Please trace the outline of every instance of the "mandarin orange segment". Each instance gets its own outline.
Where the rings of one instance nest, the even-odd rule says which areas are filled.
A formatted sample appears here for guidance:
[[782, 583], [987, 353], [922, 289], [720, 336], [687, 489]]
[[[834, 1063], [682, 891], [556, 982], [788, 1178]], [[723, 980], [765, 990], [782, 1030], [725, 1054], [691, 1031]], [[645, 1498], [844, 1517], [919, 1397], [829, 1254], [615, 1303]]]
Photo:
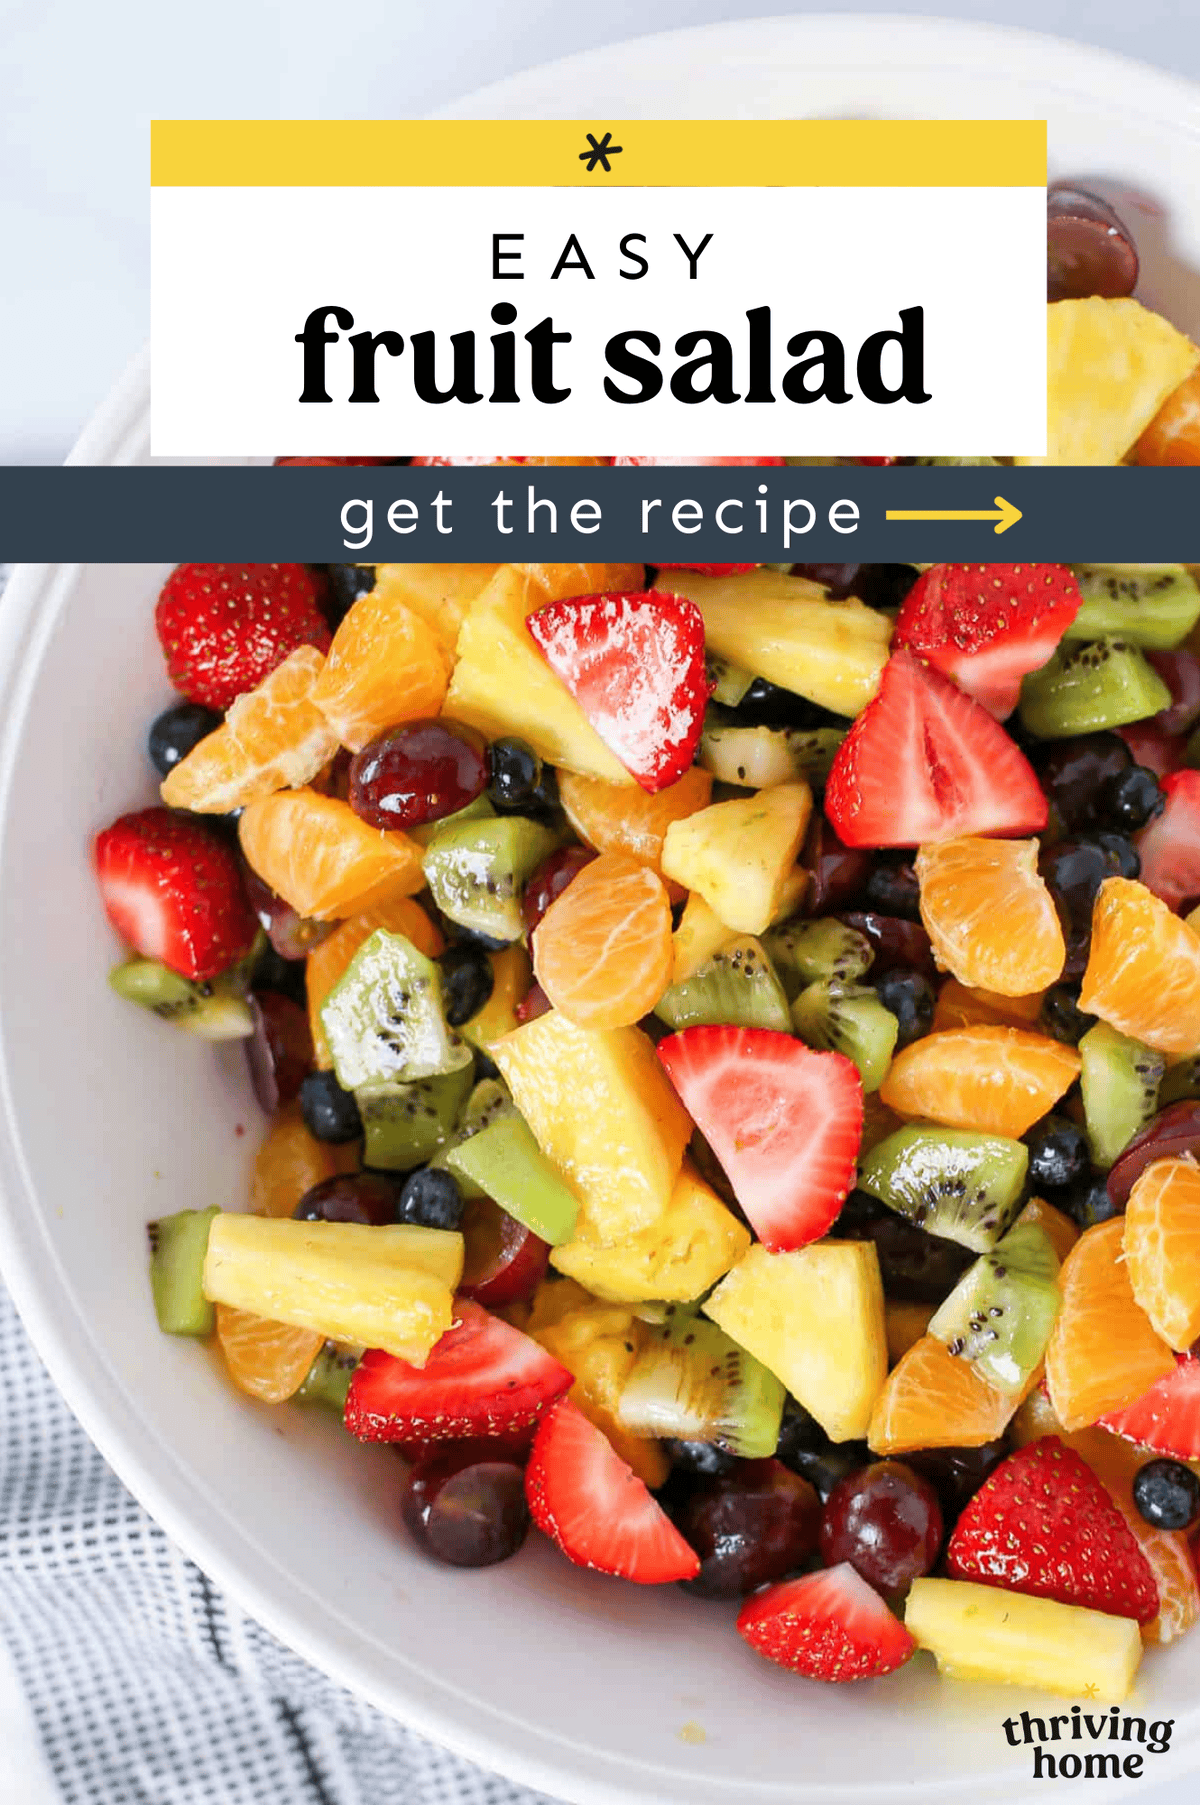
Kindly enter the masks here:
[[316, 1066], [328, 1070], [333, 1063], [320, 1014], [320, 1007], [359, 949], [372, 934], [380, 929], [403, 936], [429, 958], [434, 958], [443, 950], [444, 940], [440, 931], [418, 902], [407, 896], [398, 896], [355, 914], [343, 922], [308, 955], [305, 974], [308, 1011]]
[[355, 752], [389, 727], [439, 714], [446, 692], [453, 661], [433, 629], [391, 589], [369, 591], [354, 602], [336, 630], [324, 669], [311, 693], [342, 745]]
[[1094, 905], [1090, 953], [1079, 1000], [1081, 1010], [1099, 1017], [1123, 1033], [1169, 1055], [1182, 1058], [1200, 1052], [1200, 936], [1141, 883], [1116, 876], [1102, 883]]
[[666, 888], [655, 872], [624, 852], [607, 852], [587, 864], [545, 912], [532, 938], [534, 975], [553, 1006], [579, 1028], [608, 1029], [631, 1026], [652, 1010], [671, 981], [673, 954], [671, 910]]
[[286, 787], [298, 787], [310, 782], [337, 753], [338, 739], [310, 696], [326, 660], [313, 645], [298, 647], [254, 689], [237, 698], [228, 711], [224, 723], [199, 742], [170, 772], [161, 786], [161, 797], [168, 806], [204, 813], [227, 813], [256, 798]]
[[1174, 1357], [1135, 1299], [1123, 1253], [1124, 1220], [1117, 1217], [1089, 1228], [1069, 1251], [1059, 1271], [1060, 1307], [1046, 1350], [1046, 1378], [1051, 1406], [1065, 1428], [1073, 1430], [1094, 1424], [1103, 1415], [1131, 1403], [1174, 1366]]
[[1001, 1025], [984, 1025], [929, 1034], [897, 1052], [879, 1090], [883, 1103], [900, 1115], [1019, 1139], [1064, 1095], [1079, 1074], [1081, 1062], [1076, 1049], [1025, 1029]]
[[242, 851], [252, 869], [302, 917], [334, 921], [396, 896], [412, 894], [423, 888], [422, 849], [401, 831], [382, 832], [363, 823], [347, 803], [307, 788], [259, 798], [247, 805], [238, 826]]
[[1177, 1352], [1186, 1352], [1200, 1334], [1200, 1166], [1189, 1156], [1153, 1161], [1139, 1176], [1128, 1198], [1124, 1223], [1124, 1254], [1133, 1294], [1159, 1335]]
[[1050, 1241], [1056, 1256], [1061, 1263], [1079, 1238], [1079, 1228], [1064, 1212], [1035, 1195], [1026, 1204], [1014, 1226], [1028, 1225], [1040, 1227]]
[[[712, 776], [694, 765], [677, 782], [651, 795], [638, 786], [617, 785], [563, 770], [558, 776], [561, 804], [576, 834], [599, 852], [622, 851], [648, 866], [662, 878], [661, 856], [667, 827], [707, 807], [711, 800]], [[686, 894], [680, 886], [667, 885], [674, 901]]]
[[968, 988], [953, 977], [942, 984], [938, 994], [932, 1026], [932, 1032], [989, 1024], [1006, 1024], [1016, 1026], [1032, 1026], [1040, 1016], [1045, 992], [1040, 990], [1029, 995], [1009, 997], [985, 990]]
[[257, 1153], [251, 1177], [250, 1208], [253, 1213], [273, 1217], [290, 1217], [305, 1192], [325, 1179], [357, 1167], [357, 1144], [337, 1145], [317, 1140], [305, 1126], [298, 1102], [286, 1104], [272, 1119], [265, 1139]]
[[532, 563], [518, 564], [512, 567], [528, 578], [533, 588], [529, 596], [529, 609], [534, 612], [551, 600], [601, 594], [638, 593], [645, 589], [645, 568], [642, 564]]
[[1001, 1435], [1020, 1400], [1006, 1395], [980, 1379], [971, 1363], [951, 1354], [940, 1340], [925, 1334], [908, 1348], [890, 1373], [873, 1410], [867, 1437], [870, 1449], [879, 1455], [898, 1454], [924, 1448], [943, 1446], [978, 1446]]
[[1050, 892], [1037, 871], [1038, 841], [1009, 841], [970, 837], [920, 848], [915, 862], [920, 888], [920, 912], [938, 962], [964, 985], [1022, 999], [1053, 984], [1061, 975], [1066, 955], [1062, 929]]
[[318, 1331], [281, 1324], [219, 1303], [216, 1307], [216, 1332], [230, 1378], [237, 1388], [264, 1403], [279, 1404], [294, 1396], [305, 1379], [325, 1339]]
[[449, 656], [454, 657], [459, 630], [471, 603], [492, 579], [498, 566], [491, 564], [380, 564], [375, 567], [374, 593], [397, 599], [424, 620]]
[[1200, 466], [1200, 368], [1169, 395], [1134, 447], [1132, 461], [1140, 465], [1159, 466]]

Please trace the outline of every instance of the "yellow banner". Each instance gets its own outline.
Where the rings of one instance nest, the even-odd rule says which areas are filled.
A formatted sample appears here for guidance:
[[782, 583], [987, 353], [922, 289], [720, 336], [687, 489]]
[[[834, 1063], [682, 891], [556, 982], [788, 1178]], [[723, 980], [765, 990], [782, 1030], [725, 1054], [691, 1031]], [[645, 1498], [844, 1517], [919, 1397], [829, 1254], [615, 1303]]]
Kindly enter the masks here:
[[779, 121], [194, 121], [155, 121], [151, 127], [151, 182], [156, 187], [730, 187], [1041, 187], [1047, 182], [1046, 127], [1043, 121], [836, 120]]

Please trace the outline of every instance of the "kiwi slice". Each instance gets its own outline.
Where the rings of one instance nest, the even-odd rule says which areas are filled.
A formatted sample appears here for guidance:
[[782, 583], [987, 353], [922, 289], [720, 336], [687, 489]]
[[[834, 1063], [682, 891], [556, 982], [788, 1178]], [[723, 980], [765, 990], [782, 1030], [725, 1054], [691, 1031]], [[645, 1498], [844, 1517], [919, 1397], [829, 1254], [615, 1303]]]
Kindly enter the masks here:
[[355, 1094], [364, 1130], [363, 1164], [371, 1168], [406, 1171], [429, 1162], [450, 1140], [471, 1084], [473, 1071], [469, 1064], [444, 1075], [411, 1082], [392, 1082], [358, 1087]]
[[843, 985], [852, 984], [866, 973], [873, 960], [873, 948], [865, 936], [832, 917], [818, 920], [793, 920], [769, 931], [763, 938], [764, 947], [782, 983], [789, 1002], [811, 983], [824, 980]]
[[359, 1350], [334, 1341], [326, 1341], [318, 1352], [313, 1364], [295, 1396], [302, 1402], [316, 1403], [336, 1411], [339, 1417], [343, 1415], [351, 1377], [362, 1355]]
[[652, 1327], [621, 1391], [616, 1414], [621, 1426], [634, 1434], [711, 1443], [738, 1457], [758, 1459], [773, 1457], [779, 1438], [785, 1394], [781, 1381], [709, 1320], [700, 1316], [696, 1305], [667, 1305], [661, 1326]]
[[149, 1276], [159, 1329], [166, 1334], [207, 1337], [215, 1327], [215, 1308], [203, 1294], [202, 1279], [211, 1225], [219, 1211], [216, 1206], [200, 1211], [186, 1209], [148, 1224], [151, 1253]]
[[1159, 1109], [1175, 1102], [1200, 1099], [1200, 1057], [1185, 1060], [1171, 1068], [1165, 1075], [1160, 1086], [1157, 1102]]
[[1086, 1128], [1093, 1164], [1102, 1170], [1108, 1170], [1131, 1139], [1155, 1114], [1159, 1100], [1159, 1088], [1165, 1069], [1165, 1057], [1101, 1021], [1079, 1039], [1080, 1077]]
[[704, 726], [697, 761], [721, 783], [757, 789], [799, 780], [824, 781], [845, 735], [841, 730], [828, 728], [805, 730], [790, 727], [748, 726], [708, 719]]
[[673, 1030], [702, 1025], [732, 1025], [792, 1032], [792, 1025], [784, 989], [760, 941], [750, 936], [738, 936], [722, 947], [689, 976], [670, 986], [656, 1005], [654, 1013]]
[[344, 1089], [356, 1090], [367, 1085], [404, 1082], [441, 1075], [472, 1064], [472, 1049], [446, 1024], [439, 968], [402, 935], [379, 929], [366, 940], [321, 1006], [320, 1017], [338, 1079]]
[[[518, 1113], [506, 1086], [498, 1079], [486, 1078], [476, 1084], [454, 1129], [447, 1141], [427, 1163], [439, 1167], [447, 1167], [449, 1152], [503, 1116]], [[460, 1171], [457, 1175], [464, 1198], [471, 1200], [486, 1195], [481, 1187]]]
[[712, 699], [718, 704], [732, 708], [741, 703], [755, 679], [754, 674], [721, 657], [710, 649], [706, 654], [706, 669], [711, 688]]
[[1031, 1223], [1014, 1227], [994, 1248], [975, 1261], [932, 1317], [927, 1331], [945, 1343], [950, 1353], [973, 1363], [982, 1379], [1013, 1396], [1021, 1391], [1042, 1357], [1059, 1308], [1058, 1261], [1045, 1230]]
[[573, 1240], [580, 1202], [542, 1152], [528, 1126], [518, 1112], [503, 1113], [446, 1152], [445, 1165], [457, 1176], [466, 1177], [517, 1221], [554, 1247]]
[[1075, 573], [1084, 601], [1065, 637], [1071, 641], [1116, 637], [1131, 645], [1154, 650], [1170, 650], [1180, 645], [1200, 619], [1200, 586], [1183, 565], [1086, 565], [1075, 566]]
[[239, 967], [211, 982], [193, 982], [173, 972], [159, 961], [134, 957], [112, 968], [108, 982], [117, 994], [202, 1039], [216, 1041], [245, 1038], [254, 1032], [253, 1016]]
[[1110, 638], [1058, 650], [1043, 668], [1026, 677], [1022, 685], [1019, 710], [1021, 722], [1030, 733], [1043, 738], [1063, 738], [1112, 728], [1150, 717], [1171, 704], [1170, 691], [1140, 651], [1126, 640]]
[[1028, 1151], [1022, 1143], [1000, 1136], [944, 1127], [908, 1125], [882, 1140], [867, 1154], [860, 1167], [859, 1186], [919, 1227], [981, 1253], [992, 1248], [1009, 1227], [1019, 1209], [1028, 1166]]
[[559, 844], [558, 836], [545, 825], [516, 815], [463, 821], [455, 825], [442, 825], [424, 854], [423, 869], [436, 905], [451, 921], [497, 940], [514, 941], [522, 936], [521, 897], [526, 881]]
[[439, 833], [472, 821], [495, 818], [496, 811], [485, 794], [481, 794], [461, 809], [436, 821], [420, 824], [406, 830], [409, 837], [423, 847], [428, 847]]
[[839, 1052], [852, 1060], [860, 1072], [864, 1094], [877, 1091], [890, 1066], [899, 1029], [898, 1018], [883, 1006], [874, 990], [866, 986], [821, 979], [802, 990], [791, 1006], [791, 1020], [799, 1037], [815, 1049]]

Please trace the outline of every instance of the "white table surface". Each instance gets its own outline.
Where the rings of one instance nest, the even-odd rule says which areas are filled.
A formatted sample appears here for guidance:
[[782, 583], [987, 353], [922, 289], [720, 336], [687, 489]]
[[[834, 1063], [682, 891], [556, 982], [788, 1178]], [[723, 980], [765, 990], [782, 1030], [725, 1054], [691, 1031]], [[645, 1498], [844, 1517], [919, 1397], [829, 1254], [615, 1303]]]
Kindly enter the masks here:
[[[517, 69], [640, 33], [776, 12], [866, 10], [842, 0], [823, 0], [811, 7], [770, 0], [608, 0], [602, 9], [559, 0], [360, 0], [353, 9], [330, 9], [323, 0], [206, 0], [202, 17], [149, 0], [0, 0], [0, 236], [4, 274], [0, 287], [0, 463], [57, 462], [147, 332], [147, 122], [151, 117], [414, 116]], [[892, 9], [1019, 25], [1088, 41], [1200, 79], [1200, 7], [1183, 0], [886, 0]], [[58, 1805], [11, 1670], [0, 1652], [0, 1805]], [[1194, 1781], [1136, 1788], [1145, 1805], [1192, 1805]]]

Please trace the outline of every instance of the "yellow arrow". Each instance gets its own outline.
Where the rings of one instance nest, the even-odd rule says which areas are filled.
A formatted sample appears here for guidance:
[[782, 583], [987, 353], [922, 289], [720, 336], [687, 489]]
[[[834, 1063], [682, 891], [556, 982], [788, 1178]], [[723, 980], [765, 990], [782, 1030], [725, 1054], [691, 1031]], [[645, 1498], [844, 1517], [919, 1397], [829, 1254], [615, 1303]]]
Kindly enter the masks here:
[[996, 496], [994, 510], [886, 510], [886, 520], [923, 521], [938, 521], [951, 520], [968, 521], [977, 520], [995, 522], [994, 531], [999, 536], [1023, 517], [1022, 512], [1004, 498]]

